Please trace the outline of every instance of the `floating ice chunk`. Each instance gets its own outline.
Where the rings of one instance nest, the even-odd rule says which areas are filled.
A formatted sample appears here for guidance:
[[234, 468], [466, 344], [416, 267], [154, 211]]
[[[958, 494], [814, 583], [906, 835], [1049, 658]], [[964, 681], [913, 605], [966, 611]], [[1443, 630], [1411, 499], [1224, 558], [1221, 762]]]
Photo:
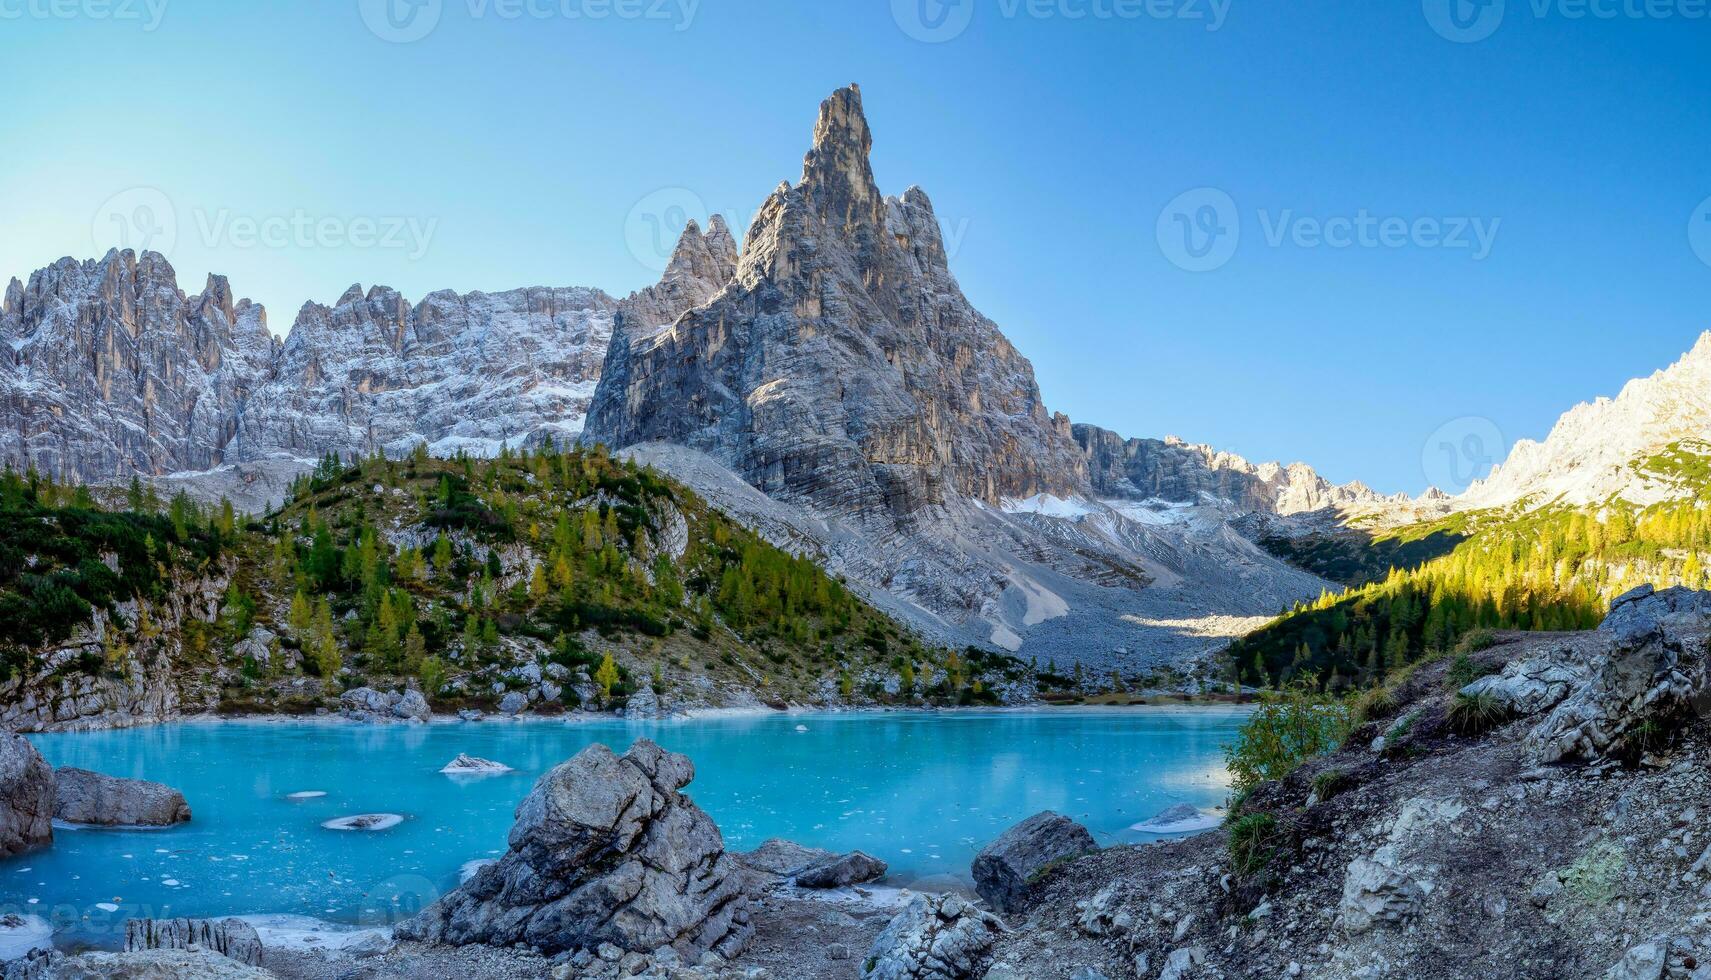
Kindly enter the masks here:
[[309, 791], [304, 791], [294, 792], [286, 795], [286, 800], [298, 801], [321, 798], [327, 795], [326, 791], [314, 790]]
[[795, 731], [799, 733], [805, 733], [809, 731], [808, 727], [805, 725], [798, 724], [800, 725], [795, 726]]
[[393, 828], [403, 821], [403, 816], [389, 813], [372, 813], [336, 818], [324, 822], [320, 825], [326, 829], [341, 831], [361, 831], [376, 832]]

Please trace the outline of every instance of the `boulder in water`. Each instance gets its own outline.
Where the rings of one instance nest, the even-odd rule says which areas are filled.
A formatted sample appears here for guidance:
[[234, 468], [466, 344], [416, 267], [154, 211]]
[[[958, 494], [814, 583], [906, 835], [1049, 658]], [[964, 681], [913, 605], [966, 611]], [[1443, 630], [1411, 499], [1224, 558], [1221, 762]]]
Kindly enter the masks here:
[[51, 843], [55, 793], [55, 773], [31, 742], [16, 733], [0, 732], [0, 858]]
[[143, 918], [128, 920], [125, 924], [125, 952], [166, 949], [188, 950], [194, 947], [213, 951], [244, 964], [260, 967], [262, 960], [262, 945], [256, 928], [235, 917], [222, 920], [180, 918], [159, 920]]
[[512, 767], [493, 761], [460, 753], [457, 757], [441, 769], [441, 773], [451, 775], [491, 775], [513, 772]]
[[978, 894], [1001, 912], [1015, 911], [1026, 896], [1035, 877], [1050, 865], [1098, 850], [1098, 845], [1084, 827], [1068, 818], [1050, 811], [1043, 811], [1012, 827], [982, 851], [973, 862], [972, 873]]
[[116, 777], [72, 767], [57, 769], [54, 817], [68, 823], [98, 826], [172, 826], [191, 820], [191, 809], [180, 791], [159, 783]]
[[1178, 804], [1168, 808], [1145, 821], [1133, 825], [1132, 830], [1159, 834], [1199, 832], [1217, 827], [1222, 823], [1222, 817], [1204, 812], [1189, 804]]
[[752, 935], [744, 874], [726, 851], [716, 825], [681, 790], [695, 775], [691, 761], [641, 738], [621, 757], [597, 743], [542, 776], [518, 808], [505, 855], [396, 931], [401, 938], [458, 945], [525, 943], [550, 953], [608, 947], [647, 955], [669, 945], [685, 962], [696, 962], [708, 951], [730, 959], [743, 949]]

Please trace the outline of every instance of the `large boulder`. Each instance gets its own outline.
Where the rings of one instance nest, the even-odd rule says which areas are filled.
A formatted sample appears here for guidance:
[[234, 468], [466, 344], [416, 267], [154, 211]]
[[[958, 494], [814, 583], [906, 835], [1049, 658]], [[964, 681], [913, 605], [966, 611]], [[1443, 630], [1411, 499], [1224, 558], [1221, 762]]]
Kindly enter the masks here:
[[52, 820], [54, 815], [55, 773], [36, 748], [25, 737], [9, 732], [0, 732], [0, 858], [52, 843]]
[[743, 870], [726, 851], [714, 822], [679, 790], [694, 779], [691, 761], [641, 738], [621, 757], [597, 743], [542, 776], [518, 808], [505, 855], [397, 930], [399, 937], [448, 944], [532, 945], [548, 952], [597, 949], [603, 942], [623, 951], [649, 953], [669, 945], [687, 963], [710, 951], [728, 958], [743, 950], [753, 932]]
[[1680, 587], [1657, 591], [1646, 585], [1617, 598], [1598, 632], [1603, 648], [1582, 682], [1556, 705], [1527, 736], [1527, 748], [1536, 762], [1549, 763], [1571, 758], [1594, 760], [1619, 751], [1630, 741], [1630, 736], [1647, 721], [1667, 723], [1674, 716], [1711, 709], [1711, 658], [1706, 654], [1711, 634], [1711, 594]]
[[341, 714], [348, 719], [361, 722], [427, 722], [431, 717], [429, 706], [421, 693], [412, 689], [402, 693], [384, 692], [368, 687], [358, 687], [345, 692], [340, 697]]
[[982, 975], [981, 968], [1004, 927], [998, 919], [954, 895], [934, 896], [918, 895], [894, 918], [872, 944], [861, 975], [866, 980], [964, 980]]
[[1086, 829], [1071, 819], [1050, 811], [1043, 811], [1012, 827], [978, 854], [971, 868], [978, 894], [1002, 913], [1012, 911], [1020, 906], [1037, 876], [1051, 865], [1098, 850], [1098, 845]]
[[1395, 866], [1382, 850], [1374, 858], [1357, 858], [1347, 867], [1340, 907], [1343, 928], [1350, 935], [1359, 935], [1381, 924], [1401, 924], [1417, 914], [1424, 900], [1424, 890], [1409, 875]]
[[405, 721], [426, 723], [431, 720], [430, 706], [421, 692], [414, 690], [407, 690], [399, 696], [397, 701], [391, 705], [391, 712], [394, 717]]
[[808, 847], [780, 838], [771, 838], [754, 850], [733, 855], [746, 870], [757, 886], [764, 889], [790, 881], [802, 888], [825, 889], [845, 887], [874, 880], [884, 875], [887, 870], [886, 863], [859, 851], [842, 854], [826, 850]]
[[181, 918], [161, 920], [143, 918], [128, 920], [125, 924], [125, 951], [130, 952], [165, 949], [172, 950], [190, 950], [193, 946], [212, 951], [247, 965], [260, 966], [262, 961], [262, 945], [255, 927], [237, 918], [218, 920]]
[[191, 820], [191, 810], [182, 794], [177, 790], [159, 783], [116, 777], [72, 767], [64, 767], [56, 772], [56, 790], [53, 817], [68, 823], [104, 826], [171, 826]]

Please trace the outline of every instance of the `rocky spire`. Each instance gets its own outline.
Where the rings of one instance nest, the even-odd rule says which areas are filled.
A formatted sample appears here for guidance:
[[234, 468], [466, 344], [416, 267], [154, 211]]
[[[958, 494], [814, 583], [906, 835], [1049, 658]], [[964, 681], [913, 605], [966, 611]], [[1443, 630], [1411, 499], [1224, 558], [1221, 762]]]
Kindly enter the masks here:
[[874, 180], [869, 160], [872, 146], [872, 135], [864, 114], [859, 86], [853, 84], [836, 92], [821, 104], [812, 146], [804, 160], [801, 187], [823, 219], [831, 223], [841, 223], [847, 227], [861, 225], [876, 227], [883, 222], [883, 201]]
[[12, 277], [5, 292], [3, 301], [0, 301], [0, 314], [8, 317], [17, 316], [22, 307], [23, 299], [23, 285], [16, 277]]

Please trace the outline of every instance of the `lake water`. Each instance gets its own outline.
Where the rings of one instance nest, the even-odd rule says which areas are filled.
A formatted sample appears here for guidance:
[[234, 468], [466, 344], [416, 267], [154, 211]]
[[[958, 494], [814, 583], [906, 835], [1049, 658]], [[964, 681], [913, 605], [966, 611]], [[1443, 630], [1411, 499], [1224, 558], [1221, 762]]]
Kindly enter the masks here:
[[[731, 849], [747, 849], [774, 835], [833, 850], [862, 849], [889, 862], [896, 883], [944, 887], [966, 879], [973, 854], [1013, 823], [1046, 808], [1083, 821], [1103, 844], [1156, 838], [1128, 828], [1175, 803], [1221, 806], [1229, 786], [1221, 752], [1244, 717], [1239, 709], [1133, 708], [1002, 712], [779, 714], [657, 722], [499, 723], [374, 727], [329, 723], [189, 723], [123, 731], [32, 736], [50, 763], [163, 782], [182, 789], [194, 812], [193, 822], [170, 830], [58, 830], [52, 848], [0, 861], [0, 913], [17, 911], [51, 919], [62, 936], [107, 945], [125, 917], [287, 913], [344, 923], [391, 924], [455, 886], [464, 862], [501, 855], [515, 806], [540, 774], [596, 741], [620, 751], [642, 734], [695, 760], [698, 776], [686, 791], [714, 817]], [[395, 812], [407, 818], [393, 829], [369, 833], [325, 830], [322, 821], [367, 812]], [[508, 764], [515, 774], [451, 778], [437, 771], [461, 751]], [[325, 796], [293, 801], [290, 794], [316, 791]]]

